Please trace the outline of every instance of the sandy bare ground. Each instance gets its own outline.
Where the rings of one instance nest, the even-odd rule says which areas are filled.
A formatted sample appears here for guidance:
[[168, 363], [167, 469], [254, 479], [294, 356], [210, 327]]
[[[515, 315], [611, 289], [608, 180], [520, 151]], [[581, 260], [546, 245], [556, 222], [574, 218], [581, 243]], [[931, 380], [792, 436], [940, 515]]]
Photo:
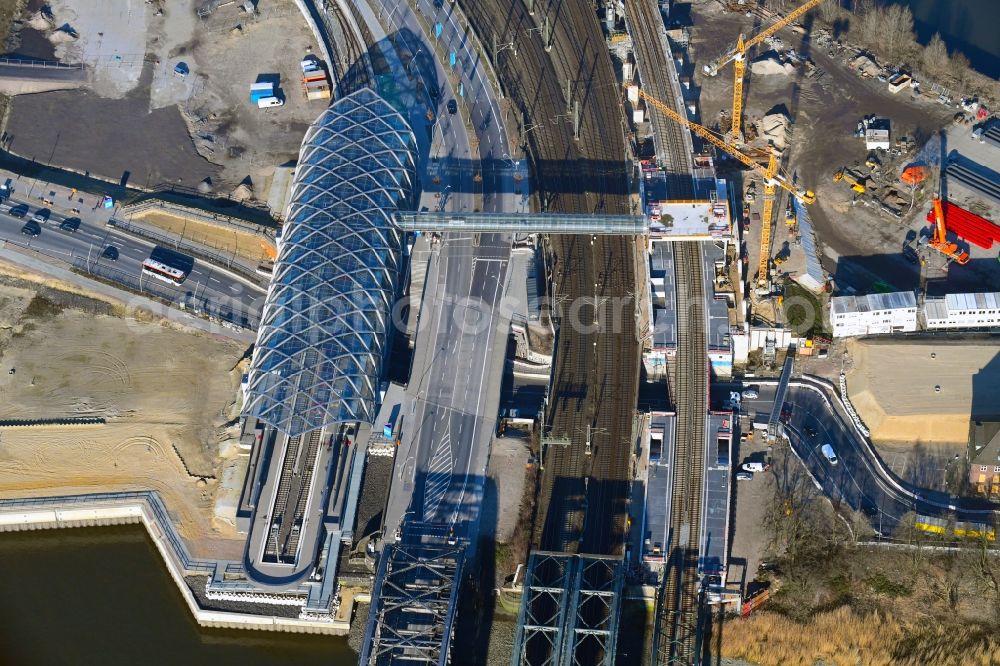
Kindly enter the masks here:
[[967, 444], [970, 418], [990, 418], [998, 415], [1000, 404], [996, 397], [1000, 394], [1000, 341], [989, 339], [947, 341], [940, 338], [920, 340], [864, 340], [848, 342], [848, 351], [853, 367], [847, 374], [847, 385], [851, 401], [870, 430], [874, 441], [947, 444]]
[[46, 298], [38, 298], [33, 290], [0, 285], [0, 418], [76, 416], [103, 416], [109, 421], [103, 426], [6, 429], [0, 432], [0, 496], [8, 497], [131, 489], [154, 489], [160, 492], [195, 555], [239, 557], [242, 542], [228, 520], [215, 518], [216, 495], [226, 495], [218, 481], [229, 467], [242, 461], [225, 425], [237, 415], [238, 370], [234, 370], [244, 351], [237, 343], [119, 317], [63, 306]]
[[260, 237], [254, 234], [241, 232], [159, 211], [150, 210], [134, 215], [134, 220], [160, 228], [180, 238], [190, 240], [205, 246], [255, 262], [259, 262], [268, 258], [260, 243]]

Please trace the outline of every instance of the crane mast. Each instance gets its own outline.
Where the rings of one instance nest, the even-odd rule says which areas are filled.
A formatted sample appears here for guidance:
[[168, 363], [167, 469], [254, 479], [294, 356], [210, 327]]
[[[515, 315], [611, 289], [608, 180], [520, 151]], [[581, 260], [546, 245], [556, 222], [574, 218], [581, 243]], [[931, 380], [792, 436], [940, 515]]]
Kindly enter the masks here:
[[670, 119], [685, 127], [708, 142], [732, 156], [748, 167], [762, 176], [764, 184], [764, 199], [758, 279], [759, 283], [766, 283], [769, 267], [771, 226], [775, 195], [778, 187], [786, 190], [804, 204], [811, 204], [815, 202], [815, 195], [812, 191], [798, 188], [783, 174], [779, 172], [777, 158], [771, 153], [766, 167], [762, 167], [758, 162], [711, 131], [679, 114], [668, 105], [639, 89], [639, 96]]
[[744, 35], [740, 35], [734, 48], [710, 63], [704, 66], [704, 71], [711, 76], [717, 75], [720, 68], [732, 61], [734, 66], [734, 78], [732, 112], [730, 136], [733, 141], [741, 141], [741, 120], [743, 104], [743, 91], [746, 55], [748, 51], [820, 4], [824, 0], [808, 0], [781, 19], [749, 39], [744, 40]]

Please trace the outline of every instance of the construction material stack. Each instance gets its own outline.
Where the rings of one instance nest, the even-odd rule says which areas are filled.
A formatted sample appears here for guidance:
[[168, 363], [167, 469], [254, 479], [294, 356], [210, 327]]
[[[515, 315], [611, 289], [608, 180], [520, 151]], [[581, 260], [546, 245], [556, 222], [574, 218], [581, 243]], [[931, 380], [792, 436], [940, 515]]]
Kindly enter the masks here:
[[[943, 200], [941, 204], [943, 217], [947, 230], [952, 232], [959, 237], [986, 250], [992, 249], [993, 242], [1000, 242], [1000, 227], [992, 222], [952, 203]], [[927, 215], [928, 222], [935, 223], [935, 212], [933, 208]]]
[[331, 98], [331, 88], [326, 72], [315, 58], [306, 58], [301, 61], [301, 66], [303, 75], [302, 82], [304, 94], [308, 100], [327, 100]]

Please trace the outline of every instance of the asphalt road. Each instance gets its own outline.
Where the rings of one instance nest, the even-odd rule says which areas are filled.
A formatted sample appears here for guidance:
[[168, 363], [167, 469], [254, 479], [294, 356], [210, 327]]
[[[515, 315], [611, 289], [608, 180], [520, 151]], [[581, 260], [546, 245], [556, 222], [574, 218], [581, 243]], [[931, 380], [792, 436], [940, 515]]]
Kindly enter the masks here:
[[490, 373], [491, 348], [496, 336], [498, 308], [510, 253], [510, 238], [492, 234], [484, 235], [478, 247], [472, 247], [472, 237], [445, 239], [441, 252], [434, 327], [429, 333], [433, 342], [426, 374], [417, 378], [419, 431], [416, 464], [425, 476], [423, 487], [418, 487], [414, 505], [422, 507], [422, 521], [451, 524], [478, 517], [465, 512], [479, 504], [482, 480], [492, 428], [496, 421], [496, 405], [485, 400], [486, 390], [500, 381]]
[[[117, 273], [129, 281], [139, 281], [144, 286], [152, 279], [141, 274], [141, 263], [149, 256], [154, 243], [127, 235], [112, 228], [100, 226], [88, 220], [81, 221], [79, 228], [73, 233], [59, 229], [60, 223], [67, 218], [76, 216], [54, 211], [47, 222], [40, 225], [41, 233], [34, 237], [21, 233], [25, 223], [42, 207], [15, 196], [7, 200], [16, 208], [27, 203], [29, 211], [24, 218], [16, 218], [7, 213], [0, 213], [0, 240], [41, 253], [49, 258], [56, 259], [72, 264], [77, 260], [88, 262], [102, 275], [106, 275], [103, 269]], [[181, 286], [176, 287], [161, 281], [155, 281], [160, 293], [175, 293], [178, 300], [185, 297], [199, 299], [214, 307], [222, 307], [238, 312], [254, 312], [262, 307], [265, 291], [261, 287], [202, 261], [196, 260], [189, 276]], [[113, 261], [103, 256], [104, 248], [112, 246], [119, 251], [118, 259]]]
[[[790, 385], [785, 403], [792, 410], [785, 429], [794, 452], [819, 484], [823, 493], [833, 501], [843, 503], [855, 510], [863, 511], [870, 517], [873, 527], [883, 535], [890, 536], [907, 512], [936, 516], [954, 511], [958, 520], [982, 521], [990, 512], [973, 499], [956, 499], [941, 491], [915, 487], [896, 476], [882, 464], [840, 409], [832, 409], [819, 390], [805, 386]], [[760, 386], [759, 399], [742, 401], [744, 414], [769, 413], [773, 405], [775, 384]], [[839, 462], [833, 466], [819, 450], [826, 443], [831, 443]]]

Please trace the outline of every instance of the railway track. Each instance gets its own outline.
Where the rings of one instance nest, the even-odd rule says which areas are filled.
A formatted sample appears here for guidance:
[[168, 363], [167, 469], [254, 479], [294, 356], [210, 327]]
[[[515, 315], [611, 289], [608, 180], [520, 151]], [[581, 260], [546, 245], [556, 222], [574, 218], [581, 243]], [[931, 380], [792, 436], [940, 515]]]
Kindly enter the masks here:
[[[593, 306], [580, 306], [581, 300], [625, 298], [634, 291], [634, 246], [630, 239], [582, 236], [552, 236], [548, 242], [556, 267], [554, 295], [564, 308], [557, 344], [551, 404], [547, 419], [552, 437], [570, 439], [570, 446], [550, 448], [544, 461], [533, 545], [545, 550], [599, 554], [622, 554], [625, 528], [633, 413], [637, 398], [640, 354], [632, 305], [609, 312], [594, 331]], [[506, 91], [532, 128], [525, 138], [542, 209], [546, 211], [624, 213], [629, 209], [624, 115], [618, 85], [592, 4], [579, 0], [536, 3], [534, 16], [529, 15], [524, 0], [462, 0], [463, 8], [483, 44], [514, 45], [497, 54], [496, 69]], [[546, 15], [553, 27], [550, 51], [545, 51], [540, 28]], [[579, 114], [578, 140], [574, 135], [572, 100]], [[590, 454], [586, 451], [589, 428]], [[573, 312], [580, 325], [573, 326]]]
[[659, 664], [695, 664], [700, 603], [697, 568], [702, 507], [705, 439], [708, 407], [708, 376], [704, 281], [699, 244], [690, 242], [676, 242], [674, 246], [677, 287], [678, 335], [675, 392], [677, 416], [670, 523], [671, 543], [665, 578], [658, 604], [659, 627], [655, 654]]
[[[680, 105], [681, 95], [673, 61], [666, 55], [669, 48], [663, 23], [656, 0], [625, 0], [626, 25], [633, 40], [641, 82], [648, 93], [668, 104]], [[657, 158], [667, 171], [671, 197], [681, 199], [693, 197], [691, 142], [686, 130], [654, 108], [647, 107], [653, 127]], [[685, 113], [682, 107], [678, 112]]]

